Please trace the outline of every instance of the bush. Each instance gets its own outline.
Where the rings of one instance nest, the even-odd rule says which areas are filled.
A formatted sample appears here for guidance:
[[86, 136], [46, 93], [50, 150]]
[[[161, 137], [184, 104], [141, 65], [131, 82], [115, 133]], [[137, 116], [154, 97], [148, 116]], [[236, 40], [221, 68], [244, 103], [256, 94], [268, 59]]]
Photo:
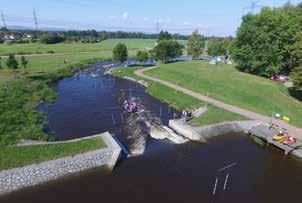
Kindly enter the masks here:
[[123, 62], [127, 60], [128, 56], [128, 51], [126, 45], [122, 44], [123, 43], [119, 43], [114, 47], [113, 52], [113, 59], [118, 61]]
[[18, 80], [8, 84], [7, 88], [1, 87], [0, 92], [0, 146], [10, 145], [15, 144], [18, 140], [22, 139], [43, 140], [47, 140], [47, 136], [44, 131], [45, 118], [42, 113], [36, 111], [36, 106], [38, 102], [43, 101], [53, 101], [55, 98], [55, 94], [44, 82], [40, 82], [28, 80]]
[[40, 40], [41, 40], [41, 43], [48, 44], [53, 44], [60, 43], [66, 40], [65, 39], [65, 38], [57, 34], [46, 34], [42, 36]]
[[142, 62], [146, 62], [144, 61], [148, 60], [149, 56], [147, 51], [145, 51], [139, 50], [138, 52], [137, 50], [136, 59], [137, 60], [142, 63]]

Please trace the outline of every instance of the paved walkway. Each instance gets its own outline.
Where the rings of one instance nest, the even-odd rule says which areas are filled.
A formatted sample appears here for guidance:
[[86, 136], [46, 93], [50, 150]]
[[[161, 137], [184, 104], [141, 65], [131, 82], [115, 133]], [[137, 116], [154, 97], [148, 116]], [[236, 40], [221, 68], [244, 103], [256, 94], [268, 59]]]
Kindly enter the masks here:
[[[219, 108], [238, 114], [250, 119], [255, 120], [259, 120], [268, 123], [271, 121], [271, 117], [265, 116], [245, 109], [224, 103], [220, 101], [213, 99], [209, 97], [193, 91], [188, 89], [166, 81], [153, 77], [145, 75], [144, 72], [153, 69], [157, 68], [156, 66], [152, 67], [135, 71], [135, 75], [161, 84], [174, 89], [188, 95], [213, 105]], [[283, 128], [287, 129], [290, 135], [297, 137], [302, 138], [302, 129], [291, 125], [285, 121], [281, 120], [274, 119], [274, 123], [278, 125]]]

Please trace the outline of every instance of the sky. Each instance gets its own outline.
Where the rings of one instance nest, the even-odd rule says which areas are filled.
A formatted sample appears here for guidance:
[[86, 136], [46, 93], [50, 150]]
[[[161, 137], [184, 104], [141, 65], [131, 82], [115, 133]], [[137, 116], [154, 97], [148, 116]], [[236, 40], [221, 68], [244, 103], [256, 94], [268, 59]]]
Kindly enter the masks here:
[[[4, 14], [6, 20], [7, 26], [13, 26], [34, 27], [33, 14], [33, 8], [35, 9], [38, 20], [39, 28], [57, 28], [72, 29], [76, 30], [81, 29], [91, 29], [113, 31], [119, 30], [128, 31], [140, 31], [150, 33], [155, 33], [158, 29], [163, 30], [167, 30], [173, 33], [188, 34], [197, 29], [201, 34], [208, 35], [224, 36], [235, 35], [237, 29], [241, 22], [242, 14], [250, 11], [251, 1], [241, 0], [188, 0], [184, 1], [176, 0], [151, 0], [147, 1], [127, 0], [25, 0], [0, 0], [0, 9]], [[277, 7], [285, 4], [288, 0], [259, 0], [255, 12], [259, 11], [260, 6], [264, 6]], [[302, 0], [292, 0], [293, 5], [302, 1]]]

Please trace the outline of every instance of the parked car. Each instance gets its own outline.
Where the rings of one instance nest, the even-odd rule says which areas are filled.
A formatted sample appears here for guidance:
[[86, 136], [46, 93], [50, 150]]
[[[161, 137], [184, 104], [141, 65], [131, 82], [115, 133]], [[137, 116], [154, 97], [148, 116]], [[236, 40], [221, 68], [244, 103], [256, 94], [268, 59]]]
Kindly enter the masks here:
[[289, 77], [288, 76], [280, 75], [274, 75], [276, 76], [271, 76], [271, 78], [270, 79], [277, 82], [284, 83], [288, 81], [289, 79]]

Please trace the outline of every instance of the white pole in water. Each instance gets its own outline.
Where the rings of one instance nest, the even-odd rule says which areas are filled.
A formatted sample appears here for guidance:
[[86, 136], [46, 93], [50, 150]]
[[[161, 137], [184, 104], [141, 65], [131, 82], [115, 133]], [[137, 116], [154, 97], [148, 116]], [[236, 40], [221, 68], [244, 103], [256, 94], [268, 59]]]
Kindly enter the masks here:
[[112, 116], [113, 125], [115, 125], [116, 124], [113, 113]]
[[132, 89], [129, 89], [130, 93], [130, 98], [132, 98]]
[[227, 173], [225, 180], [223, 191], [224, 190], [225, 192], [227, 184], [229, 176], [229, 173]]
[[215, 183], [213, 191], [213, 197], [216, 193], [216, 192], [218, 181], [218, 177], [216, 177]]
[[162, 106], [160, 106], [160, 118], [162, 115]]
[[124, 120], [122, 112], [121, 114], [120, 112], [122, 123], [124, 123]]

